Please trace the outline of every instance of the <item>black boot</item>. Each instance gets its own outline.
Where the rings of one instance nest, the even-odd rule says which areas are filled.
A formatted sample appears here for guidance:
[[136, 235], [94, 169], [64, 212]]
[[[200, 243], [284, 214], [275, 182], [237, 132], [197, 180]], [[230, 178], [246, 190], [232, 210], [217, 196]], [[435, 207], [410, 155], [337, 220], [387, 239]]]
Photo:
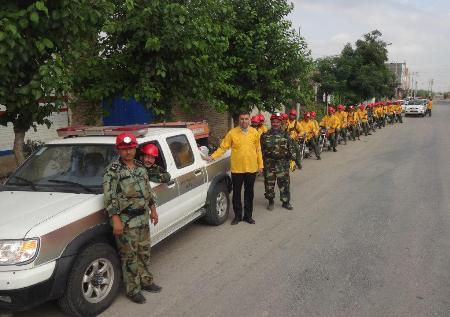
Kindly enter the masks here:
[[292, 210], [293, 208], [293, 206], [289, 203], [291, 202], [283, 202], [282, 207], [288, 210]]
[[162, 287], [154, 283], [152, 283], [149, 285], [143, 286], [142, 289], [148, 292], [155, 293], [159, 293], [162, 289]]
[[269, 199], [269, 204], [268, 202], [267, 210], [272, 211], [274, 208], [274, 201], [273, 199]]
[[128, 298], [133, 302], [139, 304], [144, 304], [146, 301], [145, 297], [143, 296], [141, 292], [139, 292], [133, 295], [127, 295]]

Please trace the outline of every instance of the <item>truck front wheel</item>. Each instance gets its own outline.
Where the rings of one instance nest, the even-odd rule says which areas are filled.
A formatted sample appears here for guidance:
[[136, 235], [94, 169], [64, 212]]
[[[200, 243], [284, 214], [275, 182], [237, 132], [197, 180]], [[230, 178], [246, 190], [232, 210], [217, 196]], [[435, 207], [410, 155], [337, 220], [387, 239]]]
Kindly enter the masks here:
[[62, 310], [72, 316], [96, 316], [108, 308], [111, 304], [118, 293], [121, 282], [121, 277], [120, 262], [117, 254], [114, 248], [106, 243], [96, 243], [83, 250], [77, 257], [68, 278], [65, 294], [59, 299], [58, 303]]
[[229, 212], [229, 204], [230, 206], [229, 193], [228, 188], [224, 182], [220, 182], [215, 185], [209, 199], [205, 219], [206, 223], [217, 226], [223, 223], [227, 220]]

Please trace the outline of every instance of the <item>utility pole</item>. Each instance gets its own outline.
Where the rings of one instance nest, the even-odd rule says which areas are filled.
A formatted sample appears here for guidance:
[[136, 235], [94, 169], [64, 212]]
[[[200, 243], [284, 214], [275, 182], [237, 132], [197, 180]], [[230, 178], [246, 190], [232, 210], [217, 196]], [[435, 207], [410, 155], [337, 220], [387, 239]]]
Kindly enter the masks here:
[[[412, 72], [412, 84], [413, 94], [413, 98], [416, 98], [417, 94], [417, 89], [418, 81], [416, 77], [418, 77], [418, 72]], [[414, 86], [415, 83], [415, 88]]]

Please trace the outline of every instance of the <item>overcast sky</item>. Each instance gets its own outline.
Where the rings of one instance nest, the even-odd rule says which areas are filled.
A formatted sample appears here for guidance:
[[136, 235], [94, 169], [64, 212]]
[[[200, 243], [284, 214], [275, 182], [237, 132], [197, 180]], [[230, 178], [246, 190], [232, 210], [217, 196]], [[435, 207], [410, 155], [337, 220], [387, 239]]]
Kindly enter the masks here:
[[390, 62], [406, 62], [410, 72], [418, 72], [419, 87], [426, 88], [430, 79], [434, 79], [433, 91], [439, 91], [450, 90], [450, 0], [307, 0], [291, 0], [295, 8], [289, 17], [296, 29], [301, 28], [301, 34], [305, 37], [314, 57], [338, 54], [347, 42], [353, 43], [364, 34], [376, 29], [383, 33], [383, 39], [388, 43], [392, 43], [388, 48]]

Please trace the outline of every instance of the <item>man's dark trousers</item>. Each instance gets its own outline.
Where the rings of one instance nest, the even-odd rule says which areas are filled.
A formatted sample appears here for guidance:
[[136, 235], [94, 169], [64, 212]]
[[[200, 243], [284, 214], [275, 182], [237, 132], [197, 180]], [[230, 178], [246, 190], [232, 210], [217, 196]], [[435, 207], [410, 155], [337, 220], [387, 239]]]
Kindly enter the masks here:
[[235, 218], [241, 221], [242, 219], [242, 207], [241, 196], [242, 186], [244, 186], [244, 220], [247, 219], [252, 218], [253, 207], [254, 191], [254, 185], [256, 177], [256, 173], [232, 173], [233, 195], [232, 199], [233, 205], [233, 209], [235, 214]]

